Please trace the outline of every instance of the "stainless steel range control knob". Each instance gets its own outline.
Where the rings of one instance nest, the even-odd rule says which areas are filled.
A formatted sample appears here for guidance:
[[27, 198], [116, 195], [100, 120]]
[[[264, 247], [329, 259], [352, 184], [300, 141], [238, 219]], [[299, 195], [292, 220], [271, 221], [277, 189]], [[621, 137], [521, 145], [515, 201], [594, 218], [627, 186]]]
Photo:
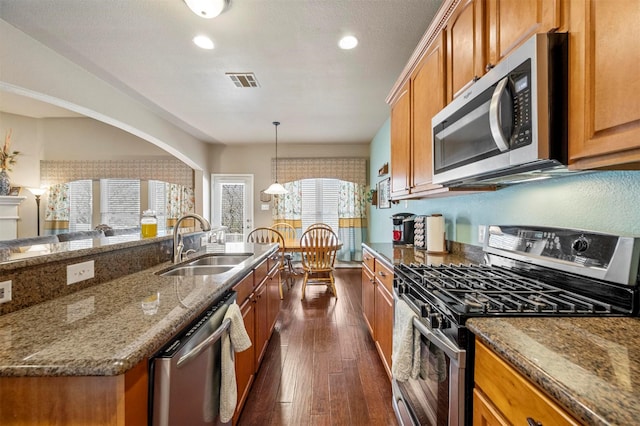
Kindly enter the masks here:
[[573, 242], [572, 245], [573, 250], [580, 253], [585, 252], [589, 247], [589, 243], [587, 239], [583, 237], [580, 237]]

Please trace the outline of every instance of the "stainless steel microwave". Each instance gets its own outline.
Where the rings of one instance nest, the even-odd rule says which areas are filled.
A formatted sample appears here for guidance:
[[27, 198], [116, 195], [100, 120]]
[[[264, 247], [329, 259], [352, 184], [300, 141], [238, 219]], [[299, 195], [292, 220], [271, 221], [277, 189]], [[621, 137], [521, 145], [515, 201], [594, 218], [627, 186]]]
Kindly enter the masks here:
[[546, 33], [533, 36], [508, 56], [432, 118], [433, 142], [433, 182], [449, 186], [458, 186], [483, 182], [506, 182], [512, 175], [558, 167], [566, 169], [567, 159], [567, 97], [568, 37], [566, 33]]

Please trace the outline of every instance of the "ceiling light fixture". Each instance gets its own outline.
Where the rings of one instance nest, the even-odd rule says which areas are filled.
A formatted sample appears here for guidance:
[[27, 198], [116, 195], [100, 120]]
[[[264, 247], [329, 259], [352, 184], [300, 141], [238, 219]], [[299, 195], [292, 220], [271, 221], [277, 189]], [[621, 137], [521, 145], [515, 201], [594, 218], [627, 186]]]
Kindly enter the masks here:
[[229, 3], [229, 0], [184, 0], [188, 7], [197, 15], [204, 18], [210, 19], [216, 17], [222, 13], [227, 7]]
[[275, 127], [275, 182], [268, 187], [265, 191], [263, 192], [267, 194], [278, 195], [286, 194], [288, 192], [282, 185], [278, 183], [277, 174], [278, 159], [277, 148], [278, 139], [277, 134], [277, 128], [280, 124], [280, 122], [275, 121], [272, 123]]
[[344, 50], [347, 50], [355, 48], [358, 44], [358, 40], [356, 37], [352, 36], [346, 36], [339, 40], [339, 47]]
[[193, 38], [193, 42], [200, 48], [210, 50], [214, 48], [214, 44], [212, 40], [208, 37], [203, 35], [200, 35]]

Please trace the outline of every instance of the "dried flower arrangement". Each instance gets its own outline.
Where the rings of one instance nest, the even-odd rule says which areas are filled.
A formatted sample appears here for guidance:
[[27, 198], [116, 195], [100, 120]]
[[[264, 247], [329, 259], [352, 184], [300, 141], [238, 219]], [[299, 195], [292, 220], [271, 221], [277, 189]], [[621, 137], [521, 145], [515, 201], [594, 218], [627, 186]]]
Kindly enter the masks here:
[[5, 140], [3, 148], [0, 152], [0, 170], [11, 171], [11, 166], [16, 164], [16, 158], [20, 153], [19, 151], [15, 151], [11, 152], [10, 150], [12, 130], [10, 128], [5, 135]]

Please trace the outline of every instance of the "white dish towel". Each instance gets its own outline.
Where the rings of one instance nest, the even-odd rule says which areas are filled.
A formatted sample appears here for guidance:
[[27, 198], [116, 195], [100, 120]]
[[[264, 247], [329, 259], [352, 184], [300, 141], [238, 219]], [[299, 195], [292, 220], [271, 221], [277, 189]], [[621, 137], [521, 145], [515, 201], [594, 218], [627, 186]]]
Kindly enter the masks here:
[[245, 329], [242, 314], [238, 305], [234, 303], [229, 306], [223, 318], [231, 321], [228, 333], [224, 333], [222, 338], [221, 359], [221, 369], [220, 410], [220, 421], [227, 424], [232, 418], [236, 407], [237, 399], [237, 387], [234, 364], [235, 352], [241, 352], [249, 348], [252, 343]]
[[420, 333], [413, 325], [413, 318], [418, 317], [404, 300], [396, 300], [394, 315], [393, 340], [392, 363], [392, 376], [397, 380], [401, 382], [407, 381], [410, 378], [416, 379], [420, 371], [420, 365], [421, 361], [420, 352]]

